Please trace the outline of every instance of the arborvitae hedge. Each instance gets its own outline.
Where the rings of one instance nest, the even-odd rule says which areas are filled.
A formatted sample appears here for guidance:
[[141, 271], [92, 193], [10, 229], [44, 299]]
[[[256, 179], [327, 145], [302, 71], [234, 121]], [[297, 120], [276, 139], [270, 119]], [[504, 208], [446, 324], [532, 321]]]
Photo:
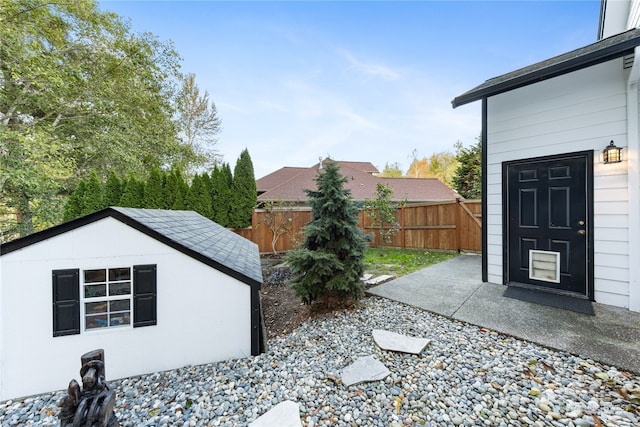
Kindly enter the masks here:
[[164, 207], [164, 174], [157, 168], [155, 167], [150, 170], [149, 176], [144, 186], [144, 193], [142, 206], [151, 209], [160, 209]]
[[87, 215], [102, 209], [103, 207], [102, 185], [95, 172], [93, 172], [87, 182], [83, 196], [81, 215]]
[[[239, 183], [234, 187], [234, 179], [228, 162], [213, 168], [210, 176], [206, 173], [194, 176], [190, 186], [185, 180], [180, 167], [174, 167], [168, 172], [155, 168], [151, 169], [145, 182], [132, 175], [121, 180], [114, 171], [110, 172], [105, 184], [101, 183], [96, 174], [92, 174], [90, 180], [81, 180], [69, 198], [65, 206], [64, 217], [65, 221], [111, 206], [157, 209], [193, 210], [225, 227], [234, 227], [241, 228], [250, 225], [252, 210], [257, 202], [257, 197], [252, 163], [247, 150], [243, 150], [236, 166], [236, 173], [240, 176]], [[232, 223], [231, 218], [232, 213], [243, 220]], [[242, 194], [233, 193], [242, 190]]]
[[110, 206], [117, 206], [119, 202], [122, 195], [122, 183], [119, 177], [115, 173], [114, 171], [110, 171], [106, 182], [104, 186], [103, 197], [103, 205], [107, 207]]
[[212, 218], [211, 198], [209, 189], [207, 185], [207, 181], [200, 175], [196, 174], [193, 179], [186, 198], [186, 209], [195, 211], [208, 218]]
[[80, 181], [70, 196], [65, 205], [63, 217], [63, 221], [69, 221], [82, 216], [83, 209], [83, 205], [84, 193], [86, 188], [86, 184], [84, 180], [80, 180]]
[[119, 204], [122, 207], [139, 208], [143, 207], [144, 183], [138, 180], [135, 176], [131, 175], [126, 180], [123, 187], [123, 192]]
[[233, 198], [233, 202], [231, 206], [230, 222], [230, 226], [234, 228], [244, 228], [250, 226], [252, 213], [257, 204], [257, 191], [253, 165], [248, 150], [246, 149], [241, 152], [234, 169], [232, 189]]

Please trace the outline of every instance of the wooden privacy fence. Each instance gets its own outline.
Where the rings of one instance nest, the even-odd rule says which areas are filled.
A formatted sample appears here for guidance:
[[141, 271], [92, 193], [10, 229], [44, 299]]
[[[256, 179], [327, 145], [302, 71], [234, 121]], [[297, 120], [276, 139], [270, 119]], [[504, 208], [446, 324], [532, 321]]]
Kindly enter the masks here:
[[[395, 215], [400, 227], [388, 243], [381, 241], [380, 228], [373, 225], [374, 221], [363, 210], [359, 214], [359, 224], [365, 233], [372, 235], [371, 246], [382, 246], [436, 250], [461, 250], [475, 252], [481, 252], [481, 204], [479, 200], [451, 200], [453, 201], [435, 202], [408, 205], [398, 209]], [[303, 227], [312, 220], [311, 209], [307, 207], [268, 211], [263, 209], [255, 209], [252, 218], [252, 224], [250, 228], [233, 230], [238, 234], [258, 244], [260, 252], [271, 252], [273, 235], [268, 223], [275, 224], [286, 223], [288, 231], [282, 234], [275, 243], [275, 250], [279, 252], [290, 250], [303, 240]], [[390, 228], [387, 223], [385, 230]]]

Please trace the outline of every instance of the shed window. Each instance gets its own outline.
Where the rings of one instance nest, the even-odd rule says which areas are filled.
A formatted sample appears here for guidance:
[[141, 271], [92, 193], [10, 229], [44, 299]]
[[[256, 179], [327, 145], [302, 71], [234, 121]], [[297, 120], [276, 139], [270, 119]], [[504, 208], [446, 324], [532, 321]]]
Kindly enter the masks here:
[[107, 269], [84, 270], [83, 296], [84, 310], [84, 320], [85, 330], [124, 326], [131, 325], [131, 304], [132, 296], [131, 267], [120, 267]]
[[53, 336], [80, 334], [80, 318], [86, 331], [108, 328], [149, 326], [157, 324], [156, 299], [157, 280], [156, 275], [156, 265], [142, 265], [142, 266], [107, 268], [81, 270], [75, 269], [53, 271]]

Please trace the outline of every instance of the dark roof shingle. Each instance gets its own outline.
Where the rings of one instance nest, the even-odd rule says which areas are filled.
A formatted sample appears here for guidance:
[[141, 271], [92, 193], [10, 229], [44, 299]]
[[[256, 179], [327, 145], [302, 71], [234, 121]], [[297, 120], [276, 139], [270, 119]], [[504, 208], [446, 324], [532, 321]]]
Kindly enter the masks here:
[[1, 254], [5, 254], [107, 217], [112, 217], [174, 248], [248, 284], [255, 285], [262, 283], [262, 273], [257, 245], [193, 211], [187, 211], [110, 207], [89, 215], [1, 245]]
[[[381, 183], [386, 184], [393, 190], [392, 200], [397, 201], [418, 202], [452, 200], [460, 196], [436, 178], [387, 178], [374, 175], [370, 168], [362, 166], [372, 164], [363, 162], [346, 162], [336, 161], [341, 174], [347, 178], [345, 188], [350, 190], [354, 201], [359, 201], [374, 198], [377, 184]], [[258, 201], [263, 202], [274, 200], [290, 202], [305, 202], [308, 197], [305, 189], [316, 189], [315, 179], [320, 171], [317, 164], [311, 167], [302, 169], [298, 174], [283, 181], [258, 196]]]

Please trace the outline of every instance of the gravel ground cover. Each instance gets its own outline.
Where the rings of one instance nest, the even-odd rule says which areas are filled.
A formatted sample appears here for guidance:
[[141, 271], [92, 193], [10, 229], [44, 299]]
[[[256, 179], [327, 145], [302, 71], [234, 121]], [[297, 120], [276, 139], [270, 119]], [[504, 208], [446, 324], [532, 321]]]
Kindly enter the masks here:
[[[181, 369], [108, 382], [117, 389], [117, 414], [122, 426], [244, 426], [283, 400], [297, 401], [304, 426], [449, 426], [453, 425], [530, 426], [636, 426], [640, 424], [638, 404], [640, 381], [635, 375], [585, 359], [434, 315], [402, 304], [375, 297], [364, 298], [356, 309], [310, 319], [290, 334], [271, 341], [269, 351], [260, 356]], [[62, 391], [21, 400], [0, 402], [0, 422], [3, 426], [56, 425], [57, 402], [62, 396]], [[385, 380], [346, 387], [340, 381], [340, 371], [357, 358], [367, 354], [382, 362], [393, 372]], [[420, 356], [383, 351], [376, 346], [371, 335], [372, 329], [383, 329], [408, 335], [425, 337], [433, 340]]]

